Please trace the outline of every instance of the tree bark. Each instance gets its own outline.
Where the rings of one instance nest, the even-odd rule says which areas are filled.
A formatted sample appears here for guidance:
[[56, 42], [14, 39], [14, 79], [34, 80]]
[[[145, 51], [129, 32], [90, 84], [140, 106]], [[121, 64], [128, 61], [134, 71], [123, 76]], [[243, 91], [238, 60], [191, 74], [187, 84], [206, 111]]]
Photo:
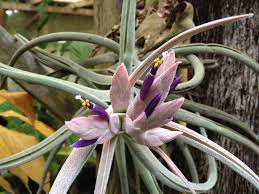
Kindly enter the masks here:
[[[203, 95], [200, 99], [202, 103], [218, 108], [236, 116], [251, 126], [251, 130], [254, 130], [257, 134], [259, 131], [259, 77], [255, 72], [247, 67], [243, 64], [233, 61], [226, 57], [216, 57], [221, 66], [216, 70], [211, 72], [207, 72], [205, 81], [202, 87]], [[245, 53], [257, 61], [259, 61], [259, 51], [258, 47], [259, 43], [259, 0], [219, 0], [215, 1], [193, 0], [192, 3], [197, 10], [198, 16], [196, 20], [196, 24], [201, 23], [228, 16], [246, 13], [254, 13], [254, 17], [228, 26], [223, 28], [218, 28], [203, 34], [194, 39], [197, 42], [220, 43], [239, 50]], [[219, 194], [227, 194], [231, 193], [246, 194], [256, 194], [256, 189], [244, 179], [229, 168], [223, 164], [219, 164], [218, 172], [219, 178], [216, 186], [208, 193]], [[214, 141], [225, 148], [239, 158], [258, 174], [259, 171], [259, 159], [257, 155], [243, 146], [223, 137], [213, 136]]]
[[110, 31], [112, 27], [120, 22], [120, 16], [121, 12], [122, 0], [95, 0], [94, 3], [94, 12], [95, 12], [94, 16], [95, 27], [95, 31], [97, 34], [104, 35], [109, 31]]

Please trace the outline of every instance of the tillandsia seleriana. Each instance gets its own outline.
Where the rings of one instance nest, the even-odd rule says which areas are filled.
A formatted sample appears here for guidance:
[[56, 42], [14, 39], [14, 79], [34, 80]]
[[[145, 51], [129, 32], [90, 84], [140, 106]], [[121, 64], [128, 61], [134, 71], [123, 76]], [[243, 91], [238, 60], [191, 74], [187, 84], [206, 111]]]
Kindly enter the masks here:
[[124, 132], [133, 138], [137, 143], [145, 145], [149, 147], [157, 147], [172, 140], [183, 133], [178, 131], [173, 131], [159, 128], [172, 120], [173, 113], [175, 113], [181, 106], [185, 98], [181, 98], [167, 102], [164, 102], [167, 96], [173, 92], [180, 80], [181, 75], [174, 80], [174, 76], [178, 65], [175, 61], [175, 55], [173, 50], [168, 54], [164, 54], [162, 61], [158, 59], [155, 61], [151, 69], [147, 75], [143, 83], [139, 93], [135, 96], [134, 100], [130, 103], [130, 98], [132, 89], [129, 83], [128, 73], [124, 64], [121, 64], [117, 69], [113, 76], [110, 91], [111, 106], [106, 110], [100, 106], [93, 103], [88, 100], [84, 100], [79, 94], [75, 99], [79, 99], [84, 107], [87, 107], [93, 111], [97, 115], [93, 115], [86, 117], [79, 117], [66, 122], [67, 128], [82, 138], [71, 146], [74, 147], [84, 147], [95, 143], [98, 144], [103, 144], [119, 133]]
[[[88, 146], [92, 144], [102, 144], [107, 142], [117, 135], [123, 133], [125, 133], [130, 136], [133, 140], [139, 144], [144, 145], [156, 151], [163, 157], [167, 155], [158, 147], [173, 140], [183, 133], [180, 131], [173, 131], [161, 127], [171, 121], [175, 112], [180, 108], [184, 101], [184, 98], [181, 98], [167, 102], [163, 102], [174, 90], [180, 81], [181, 75], [174, 80], [178, 64], [175, 61], [175, 54], [173, 50], [169, 53], [165, 52], [162, 59], [157, 58], [144, 80], [139, 92], [130, 104], [131, 91], [132, 89], [126, 68], [124, 64], [122, 64], [118, 67], [113, 76], [110, 91], [111, 106], [106, 110], [100, 106], [93, 103], [86, 99], [83, 99], [79, 94], [75, 98], [80, 100], [83, 106], [90, 108], [96, 115], [92, 115], [87, 117], [79, 117], [66, 122], [68, 129], [82, 138], [71, 146], [77, 148]], [[165, 160], [173, 171], [183, 180], [193, 193], [196, 193], [185, 177], [171, 160], [167, 156]]]
[[[73, 145], [80, 148], [73, 149], [60, 171], [53, 184], [50, 193], [60, 194], [67, 193], [71, 185], [98, 143], [103, 143], [95, 188], [95, 194], [105, 194], [114, 156], [115, 155], [119, 177], [121, 193], [129, 194], [128, 173], [127, 166], [125, 144], [128, 149], [134, 163], [143, 181], [150, 193], [161, 193], [157, 180], [171, 188], [183, 192], [205, 192], [209, 190], [217, 183], [217, 168], [214, 158], [227, 165], [245, 178], [258, 189], [259, 179], [257, 175], [239, 159], [206, 137], [206, 130], [208, 129], [235, 140], [247, 146], [259, 154], [258, 147], [253, 141], [258, 141], [248, 128], [245, 132], [247, 136], [243, 136], [236, 131], [229, 130], [230, 126], [224, 128], [223, 124], [205, 118], [209, 113], [199, 116], [194, 112], [200, 112], [204, 105], [198, 103], [199, 107], [188, 112], [186, 100], [181, 108], [176, 112], [174, 117], [178, 120], [186, 122], [201, 128], [201, 134], [166, 119], [171, 119], [172, 113], [183, 103], [181, 98], [175, 101], [164, 103], [163, 101], [173, 86], [173, 76], [176, 66], [172, 60], [170, 64], [165, 65], [167, 57], [173, 56], [171, 52], [169, 56], [165, 52], [160, 65], [159, 60], [153, 61], [164, 52], [174, 47], [175, 53], [185, 55], [190, 59], [196, 59], [193, 66], [196, 78], [184, 83], [180, 83], [176, 89], [181, 91], [195, 87], [200, 84], [205, 74], [203, 64], [193, 56], [189, 57], [193, 53], [207, 52], [212, 51], [216, 54], [222, 54], [240, 61], [259, 73], [259, 67], [257, 63], [241, 53], [221, 45], [195, 45], [191, 44], [175, 47], [176, 44], [204, 31], [211, 29], [220, 25], [224, 25], [250, 17], [253, 14], [247, 14], [220, 19], [187, 30], [174, 37], [154, 51], [143, 61], [139, 61], [135, 54], [135, 16], [136, 0], [123, 0], [123, 6], [120, 39], [120, 45], [112, 40], [96, 35], [86, 33], [66, 32], [44, 35], [29, 41], [19, 36], [24, 45], [14, 54], [10, 61], [10, 66], [0, 63], [0, 74], [13, 78], [62, 90], [74, 95], [81, 94], [77, 98], [82, 101], [83, 105], [88, 107], [97, 114], [80, 120], [84, 123], [92, 120], [98, 127], [91, 130], [74, 131], [81, 135], [81, 140]], [[85, 41], [106, 47], [118, 55], [120, 63], [124, 61], [125, 67], [120, 65], [113, 77], [95, 72], [69, 60], [44, 52], [38, 48], [33, 49], [33, 53], [44, 65], [48, 65], [57, 70], [62, 69], [97, 84], [112, 85], [111, 91], [100, 88], [93, 88], [59, 79], [25, 71], [11, 67], [24, 52], [42, 43], [61, 40]], [[208, 154], [208, 161], [209, 165], [207, 181], [200, 183], [192, 178], [192, 182], [187, 182], [171, 160], [158, 146], [175, 138], [181, 143], [190, 145]], [[71, 134], [64, 125], [52, 136], [44, 140], [37, 145], [24, 151], [0, 160], [0, 169], [6, 169], [23, 164], [45, 153], [64, 142]], [[246, 129], [239, 120], [221, 111], [218, 115], [222, 115], [235, 126]], [[147, 70], [150, 70], [139, 92], [135, 98], [133, 94], [137, 90], [136, 83]], [[156, 152], [167, 162], [173, 173], [164, 166], [150, 150], [150, 148]], [[152, 123], [152, 117], [164, 109], [163, 104], [172, 105], [172, 109], [160, 112], [158, 122]], [[164, 66], [173, 74], [169, 77], [164, 76], [166, 82], [159, 85], [158, 78], [165, 74]], [[88, 111], [84, 110], [78, 112], [75, 117], [82, 116]], [[186, 158], [187, 164], [193, 158]], [[211, 112], [220, 111], [210, 108]], [[110, 100], [112, 105], [108, 108]], [[71, 126], [70, 121], [66, 125]], [[165, 88], [156, 89], [161, 86]], [[134, 66], [135, 70], [131, 72]], [[44, 177], [42, 182], [44, 186]]]
[[[160, 193], [161, 191], [156, 180], [153, 175], [160, 181], [170, 187], [182, 192], [205, 192], [211, 189], [215, 185], [217, 178], [216, 164], [213, 158], [208, 157], [210, 167], [207, 181], [203, 183], [193, 182], [188, 182], [172, 161], [159, 147], [161, 145], [175, 138], [182, 142], [186, 143], [211, 155], [230, 167], [248, 180], [258, 188], [259, 179], [257, 175], [241, 161], [218, 145], [206, 138], [206, 131], [202, 130], [201, 132], [204, 136], [186, 127], [180, 125], [174, 122], [170, 121], [172, 114], [180, 107], [183, 102], [181, 98], [167, 103], [163, 103], [164, 100], [171, 91], [179, 81], [181, 77], [177, 77], [173, 82], [173, 78], [177, 65], [174, 61], [172, 51], [170, 54], [164, 53], [162, 59], [163, 63], [158, 67], [160, 61], [156, 59], [176, 43], [204, 30], [224, 23], [229, 19], [224, 19], [199, 26], [185, 32], [173, 38], [156, 50], [142, 62], [137, 67], [134, 72], [131, 73], [134, 51], [134, 35], [128, 33], [129, 31], [133, 32], [135, 25], [131, 23], [127, 30], [124, 29], [127, 14], [124, 13], [122, 17], [122, 24], [120, 48], [120, 59], [124, 62], [128, 72], [125, 69], [123, 63], [118, 67], [112, 79], [112, 85], [109, 92], [110, 96], [111, 106], [105, 110], [98, 105], [78, 96], [76, 97], [82, 101], [83, 105], [88, 107], [98, 115], [74, 119], [66, 124], [71, 131], [80, 135], [81, 139], [72, 146], [77, 147], [83, 147], [74, 149], [64, 164], [52, 186], [50, 193], [66, 193], [83, 166], [86, 160], [95, 148], [96, 144], [103, 143], [102, 152], [96, 179], [95, 194], [105, 193], [111, 169], [114, 153], [118, 167], [122, 193], [129, 193], [124, 142], [126, 143], [134, 162], [139, 169], [146, 186], [151, 193]], [[149, 72], [144, 81], [139, 93], [135, 97], [131, 93], [136, 82], [149, 68]], [[148, 147], [158, 153], [166, 162], [174, 173], [171, 173], [153, 154]], [[128, 17], [132, 17], [129, 21], [133, 22], [135, 16], [133, 11]], [[164, 104], [173, 106], [164, 112]], [[124, 11], [128, 9], [135, 9], [133, 5], [124, 7]], [[134, 1], [125, 1], [124, 5], [132, 2]], [[171, 73], [171, 77], [167, 75], [167, 71]], [[254, 150], [259, 150], [256, 145]], [[93, 129], [91, 133], [89, 127]], [[161, 120], [157, 118], [161, 116]]]

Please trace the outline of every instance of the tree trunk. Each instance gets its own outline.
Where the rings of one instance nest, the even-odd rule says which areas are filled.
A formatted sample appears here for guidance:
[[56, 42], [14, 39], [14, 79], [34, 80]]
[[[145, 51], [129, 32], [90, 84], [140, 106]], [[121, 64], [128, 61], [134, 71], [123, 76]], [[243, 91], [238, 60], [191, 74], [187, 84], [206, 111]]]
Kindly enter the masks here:
[[[259, 125], [259, 78], [257, 74], [243, 64], [233, 61], [226, 57], [220, 57], [216, 57], [221, 66], [216, 70], [211, 72], [207, 72], [203, 87], [203, 96], [200, 98], [201, 102], [225, 111], [236, 116], [251, 126], [251, 129], [258, 133]], [[210, 31], [201, 35], [194, 40], [198, 42], [220, 43], [239, 50], [245, 53], [257, 61], [259, 60], [259, 51], [258, 47], [259, 43], [259, 0], [219, 0], [215, 1], [193, 0], [193, 6], [197, 9], [198, 17], [196, 24], [205, 22], [232, 15], [236, 15], [246, 13], [254, 13], [254, 17], [225, 27]], [[246, 194], [256, 193], [256, 189], [244, 179], [229, 168], [223, 164], [219, 164], [218, 172], [219, 176], [217, 184], [212, 191], [207, 193], [220, 194], [227, 194], [231, 193]], [[248, 149], [226, 138], [213, 136], [213, 140], [217, 143], [225, 148], [239, 158], [258, 174], [259, 171], [259, 159], [257, 155]]]
[[95, 19], [94, 17], [95, 23], [95, 31], [97, 34], [104, 35], [109, 31], [110, 31], [112, 27], [120, 22], [120, 16], [121, 12], [122, 0], [95, 0], [94, 3]]

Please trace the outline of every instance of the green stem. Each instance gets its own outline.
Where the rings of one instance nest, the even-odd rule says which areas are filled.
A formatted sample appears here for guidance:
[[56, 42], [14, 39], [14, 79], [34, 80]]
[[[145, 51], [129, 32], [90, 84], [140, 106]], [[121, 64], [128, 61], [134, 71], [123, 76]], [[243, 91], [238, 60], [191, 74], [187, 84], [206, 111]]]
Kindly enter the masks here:
[[[55, 88], [75, 95], [79, 94], [83, 96], [85, 98], [89, 99], [94, 102], [100, 105], [105, 106], [106, 106], [106, 102], [105, 104], [101, 99], [108, 99], [108, 92], [106, 91], [98, 90], [94, 89], [67, 81], [62, 80], [55, 78], [50, 77], [29, 72], [20, 70], [1, 63], [0, 64], [0, 74], [11, 77], [17, 79], [23, 80], [29, 82], [47, 86]], [[94, 94], [96, 95], [91, 95]]]
[[216, 54], [224, 56], [227, 56], [240, 62], [245, 64], [249, 67], [253, 69], [254, 71], [259, 72], [259, 64], [254, 60], [249, 57], [243, 53], [239, 51], [229, 47], [219, 44], [209, 44], [197, 43], [193, 43], [195, 44], [191, 44], [179, 46], [174, 47], [176, 54], [180, 54], [184, 55], [189, 54], [205, 54], [209, 53], [212, 54]]
[[120, 39], [120, 55], [119, 59], [120, 63], [124, 62], [126, 67], [129, 74], [131, 74], [132, 70], [134, 52], [135, 44], [135, 26], [136, 4], [136, 0], [125, 0], [123, 1], [122, 14], [121, 24]]
[[129, 194], [129, 186], [128, 188], [129, 182], [128, 184], [127, 169], [126, 157], [125, 148], [125, 144], [123, 138], [120, 136], [119, 135], [115, 152], [115, 156], [119, 171], [120, 180], [121, 186], [121, 192], [124, 194]]
[[204, 78], [205, 74], [205, 69], [203, 64], [199, 59], [199, 58], [194, 55], [187, 55], [186, 57], [190, 62], [194, 70], [194, 76], [189, 80], [187, 82], [181, 83], [176, 87], [176, 90], [184, 91], [192, 89], [196, 87], [201, 83]]
[[56, 32], [58, 33], [53, 33], [41, 36], [36, 38], [25, 44], [16, 51], [12, 57], [8, 65], [13, 66], [15, 63], [22, 54], [28, 50], [40, 44], [58, 41], [79, 41], [91, 43], [100, 45], [106, 47], [110, 49], [116, 53], [119, 53], [119, 45], [115, 42], [112, 40], [96, 35], [86, 33], [70, 32]]
[[256, 153], [259, 154], [259, 147], [253, 142], [247, 138], [229, 128], [222, 126], [219, 124], [213, 121], [203, 117], [187, 111], [182, 109], [180, 109], [175, 113], [174, 118], [178, 120], [186, 122], [189, 124], [200, 127], [203, 127], [207, 129], [215, 132], [231, 139], [244, 145], [248, 147]]
[[81, 65], [88, 68], [92, 68], [97, 65], [104, 64], [115, 64], [118, 60], [118, 56], [113, 53], [110, 52], [110, 53], [101, 54], [91, 58], [89, 58], [79, 63]]
[[[237, 118], [234, 116], [227, 113], [216, 108], [212, 107], [199, 103], [191, 101], [187, 99], [186, 98], [182, 107], [183, 108], [190, 111], [200, 113], [200, 114], [213, 119], [214, 119], [221, 122], [219, 123], [223, 123], [226, 124], [226, 123], [232, 127], [234, 126], [235, 128], [237, 127], [240, 132], [243, 133], [252, 140], [258, 143], [259, 141], [255, 134], [255, 132], [254, 134], [246, 123], [242, 122]], [[176, 99], [181, 97], [173, 94], [169, 96], [167, 100], [171, 100]]]
[[150, 194], [162, 194], [162, 192], [156, 179], [155, 178], [149, 171], [140, 161], [134, 153], [135, 152], [130, 152], [132, 156], [135, 168], [137, 169], [137, 171], [140, 175], [144, 183]]
[[[125, 140], [129, 148], [130, 152], [136, 155], [136, 156], [143, 165], [159, 180], [164, 184], [181, 192], [187, 192], [189, 191], [185, 184], [179, 179], [179, 177], [174, 174], [165, 167], [146, 146], [140, 145], [132, 142], [132, 141], [129, 137], [125, 136]], [[205, 192], [209, 190], [215, 185], [217, 178], [216, 173], [217, 169], [216, 166], [211, 167], [213, 168], [209, 168], [208, 177], [207, 181], [203, 183], [190, 183], [194, 188], [197, 192]]]
[[177, 143], [184, 156], [186, 160], [186, 162], [188, 166], [191, 177], [193, 182], [198, 183], [199, 183], [199, 178], [197, 170], [196, 165], [193, 158], [188, 146], [189, 145], [184, 144], [180, 139], [176, 139], [176, 143]]
[[158, 57], [164, 52], [170, 49], [178, 43], [179, 43], [192, 37], [193, 36], [205, 31], [212, 29], [219, 26], [224, 25], [238, 21], [244, 19], [249, 18], [253, 16], [253, 14], [243, 14], [245, 15], [234, 16], [221, 19], [206, 23], [195, 27], [185, 31], [170, 39], [169, 41], [162, 45], [154, 51], [143, 61], [142, 62], [131, 75], [130, 78], [130, 84], [134, 86], [135, 83], [143, 74], [145, 72], [151, 67], [153, 61]]

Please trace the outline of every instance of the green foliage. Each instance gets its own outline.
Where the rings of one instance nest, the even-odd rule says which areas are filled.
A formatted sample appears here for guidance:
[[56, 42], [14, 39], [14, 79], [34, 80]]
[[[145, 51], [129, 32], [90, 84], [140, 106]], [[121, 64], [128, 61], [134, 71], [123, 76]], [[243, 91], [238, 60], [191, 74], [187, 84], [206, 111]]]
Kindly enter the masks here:
[[5, 112], [11, 110], [15, 111], [16, 112], [21, 114], [22, 113], [12, 102], [8, 101], [4, 101], [4, 102], [0, 104], [0, 112]]
[[35, 129], [31, 126], [29, 124], [25, 123], [18, 118], [16, 117], [5, 117], [5, 119], [7, 122], [7, 128], [20, 132], [33, 136], [39, 141], [43, 140], [45, 137], [41, 134]]
[[88, 58], [92, 50], [92, 44], [85, 43], [79, 42], [71, 42], [66, 48], [69, 54], [70, 59], [78, 63], [82, 61], [83, 61]]

